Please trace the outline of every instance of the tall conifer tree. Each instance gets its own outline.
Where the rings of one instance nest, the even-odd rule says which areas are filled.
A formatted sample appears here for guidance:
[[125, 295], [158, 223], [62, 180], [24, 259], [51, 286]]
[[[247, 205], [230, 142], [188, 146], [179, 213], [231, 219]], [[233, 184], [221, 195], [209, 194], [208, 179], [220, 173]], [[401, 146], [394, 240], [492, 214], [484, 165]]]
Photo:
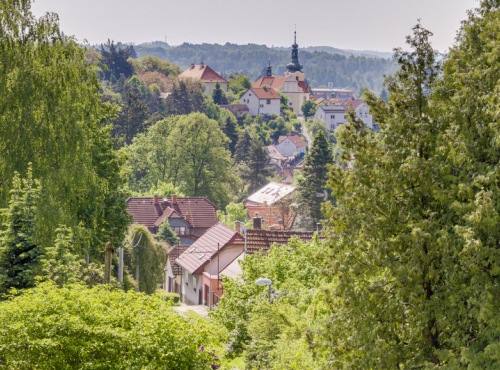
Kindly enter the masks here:
[[326, 190], [327, 177], [328, 171], [327, 164], [333, 164], [333, 155], [327, 139], [322, 131], [318, 131], [314, 137], [311, 149], [306, 155], [303, 168], [303, 176], [299, 179], [297, 200], [299, 205], [298, 211], [301, 215], [304, 226], [310, 228], [314, 228], [315, 224], [322, 219], [321, 204], [324, 200], [324, 197], [318, 197], [317, 194], [322, 193]]
[[43, 253], [43, 248], [36, 239], [37, 205], [41, 189], [39, 182], [32, 179], [31, 163], [26, 179], [21, 180], [19, 174], [15, 174], [8, 208], [1, 210], [3, 223], [0, 229], [0, 293], [6, 293], [10, 288], [21, 289], [32, 287], [35, 282], [34, 278], [40, 271], [38, 264]]

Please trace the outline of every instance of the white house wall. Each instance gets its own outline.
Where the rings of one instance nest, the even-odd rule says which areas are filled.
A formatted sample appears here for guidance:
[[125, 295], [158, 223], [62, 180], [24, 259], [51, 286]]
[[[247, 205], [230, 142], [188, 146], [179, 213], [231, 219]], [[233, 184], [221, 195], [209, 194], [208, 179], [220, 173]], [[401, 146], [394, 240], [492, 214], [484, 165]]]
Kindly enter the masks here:
[[[211, 265], [209, 261], [202, 270], [209, 273], [212, 275], [217, 275], [217, 270], [221, 271], [231, 263], [237, 256], [243, 252], [244, 246], [240, 245], [230, 245], [223, 250], [220, 254], [213, 257]], [[195, 275], [188, 274], [187, 285], [185, 278], [186, 270], [182, 269], [182, 287], [183, 301], [186, 303], [199, 304], [199, 293], [200, 289], [203, 289], [203, 274]], [[196, 286], [194, 285], [195, 276], [199, 279]]]
[[294, 156], [295, 153], [300, 153], [304, 152], [305, 154], [305, 146], [300, 148], [297, 148], [297, 146], [287, 138], [277, 145], [276, 146], [284, 155], [289, 156]]

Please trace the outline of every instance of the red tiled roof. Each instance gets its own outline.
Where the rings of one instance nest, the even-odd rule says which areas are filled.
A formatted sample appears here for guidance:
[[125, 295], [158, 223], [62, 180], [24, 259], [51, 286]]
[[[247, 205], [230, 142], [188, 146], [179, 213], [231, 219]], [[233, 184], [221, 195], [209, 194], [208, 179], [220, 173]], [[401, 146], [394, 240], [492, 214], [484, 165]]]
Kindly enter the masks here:
[[262, 77], [253, 84], [252, 87], [256, 88], [266, 86], [268, 86], [276, 90], [278, 90], [282, 88], [286, 77], [265, 76], [263, 77]]
[[306, 81], [299, 81], [298, 84], [299, 87], [303, 89], [301, 90], [305, 93], [309, 93], [309, 90], [305, 82]]
[[188, 213], [190, 218], [188, 223], [195, 228], [209, 228], [218, 222], [215, 207], [210, 201], [203, 197], [184, 197], [186, 198], [177, 197], [177, 201], [174, 205], [171, 198], [159, 198], [159, 205], [154, 205], [153, 197], [147, 197], [143, 198], [128, 198], [126, 201], [128, 207], [127, 211], [133, 216], [133, 223], [137, 223], [145, 226], [151, 228], [158, 226], [167, 218], [185, 218]]
[[[266, 253], [274, 243], [281, 245], [286, 245], [292, 236], [298, 236], [301, 240], [306, 242], [312, 240], [314, 232], [281, 231], [262, 230], [251, 229], [247, 229], [246, 233], [247, 239], [247, 254], [253, 254], [261, 250]], [[324, 239], [324, 237], [320, 234], [318, 239]]]
[[194, 243], [176, 259], [176, 263], [185, 269], [191, 274], [197, 274], [206, 263], [208, 263], [210, 258], [219, 251], [220, 252], [229, 245], [240, 244], [244, 244], [244, 237], [229, 227], [221, 223], [217, 223], [208, 230]]
[[188, 78], [198, 79], [203, 82], [207, 83], [219, 81], [217, 82], [222, 83], [229, 83], [225, 79], [207, 65], [193, 65], [187, 69], [179, 75], [179, 79]]
[[337, 104], [343, 107], [347, 110], [355, 110], [359, 107], [358, 106], [364, 103], [364, 99], [348, 99], [337, 103]]
[[296, 135], [291, 135], [289, 134], [285, 136], [280, 136], [278, 140], [279, 142], [280, 143], [286, 139], [288, 139], [287, 138], [299, 148], [302, 147], [307, 146], [307, 143], [300, 138], [300, 137]]
[[275, 229], [283, 230], [283, 225], [279, 223], [278, 218], [279, 217], [285, 216], [286, 219], [282, 221], [286, 223], [286, 229], [290, 229], [292, 226], [295, 219], [296, 213], [292, 211], [285, 215], [281, 215], [277, 208], [278, 207], [266, 206], [247, 206], [248, 214], [249, 218], [254, 218], [258, 213], [258, 216], [263, 218], [266, 221], [262, 225], [263, 228], [268, 229]]
[[280, 97], [276, 91], [272, 88], [265, 87], [259, 88], [253, 88], [253, 86], [250, 90], [260, 99], [280, 99]]

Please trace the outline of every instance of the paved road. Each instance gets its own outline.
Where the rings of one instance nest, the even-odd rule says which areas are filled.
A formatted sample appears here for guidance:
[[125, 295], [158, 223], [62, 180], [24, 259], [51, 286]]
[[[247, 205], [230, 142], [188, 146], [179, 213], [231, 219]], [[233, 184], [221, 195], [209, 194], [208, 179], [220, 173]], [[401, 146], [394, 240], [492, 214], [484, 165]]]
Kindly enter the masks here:
[[306, 139], [308, 143], [308, 147], [310, 150], [312, 143], [312, 141], [310, 137], [304, 122], [305, 122], [303, 116], [299, 116], [298, 119], [301, 121], [302, 125], [302, 133], [303, 135]]

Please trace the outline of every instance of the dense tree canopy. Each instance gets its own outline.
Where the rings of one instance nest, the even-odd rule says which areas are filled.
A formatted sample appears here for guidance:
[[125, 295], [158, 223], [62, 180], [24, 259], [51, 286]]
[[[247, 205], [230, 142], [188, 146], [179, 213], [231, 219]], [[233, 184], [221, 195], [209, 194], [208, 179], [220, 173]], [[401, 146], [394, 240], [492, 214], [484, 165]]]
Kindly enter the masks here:
[[107, 43], [100, 46], [100, 52], [101, 56], [100, 61], [103, 66], [103, 72], [106, 79], [109, 79], [112, 74], [116, 78], [123, 74], [126, 77], [130, 77], [134, 71], [132, 64], [128, 60], [131, 55], [130, 47], [126, 46], [117, 45], [112, 41], [108, 39]]
[[229, 140], [221, 130], [217, 122], [200, 113], [195, 113], [185, 116], [172, 117], [160, 121], [149, 128], [146, 132], [135, 137], [132, 144], [126, 150], [129, 156], [127, 165], [131, 168], [130, 182], [131, 190], [142, 191], [148, 189], [159, 181], [170, 183], [188, 196], [205, 196], [215, 204], [224, 207], [229, 201], [228, 192], [234, 183], [234, 178], [231, 172], [231, 155], [227, 147]]
[[[182, 66], [187, 66], [193, 63], [199, 63], [201, 59], [215, 70], [229, 76], [235, 73], [247, 75], [253, 81], [264, 75], [269, 58], [273, 69], [273, 75], [282, 76], [286, 70], [286, 66], [290, 61], [290, 53], [288, 48], [271, 48], [264, 45], [249, 44], [245, 45], [240, 45], [228, 43], [221, 45], [204, 43], [200, 44], [193, 44], [186, 43], [173, 47], [166, 45], [139, 45], [135, 47], [139, 56], [153, 55], [157, 57]], [[307, 75], [308, 81], [313, 87], [327, 86], [330, 81], [335, 87], [350, 88], [356, 92], [360, 86], [377, 92], [381, 90], [385, 74], [389, 75], [395, 71], [395, 62], [391, 59], [374, 58], [367, 56], [358, 56], [340, 55], [341, 51], [337, 49], [331, 52], [315, 50], [307, 51], [302, 47], [299, 51], [299, 58]]]
[[[161, 297], [117, 290], [102, 285], [89, 289], [82, 285], [71, 285], [60, 288], [50, 281], [25, 291], [20, 296], [0, 303], [0, 356], [3, 366], [9, 369], [114, 369], [143, 369], [146, 365], [148, 369], [213, 370], [212, 364], [219, 365], [222, 361], [221, 339], [226, 336], [224, 331], [204, 319], [184, 319]], [[215, 350], [216, 356], [210, 356], [209, 348]], [[207, 351], [199, 351], [201, 346], [207, 347]]]
[[128, 222], [123, 195], [117, 191], [124, 182], [120, 170], [123, 160], [119, 153], [114, 152], [106, 122], [114, 116], [113, 109], [107, 104], [101, 104], [97, 78], [92, 66], [85, 62], [85, 50], [71, 37], [62, 37], [59, 30], [57, 15], [50, 13], [36, 20], [30, 10], [31, 1], [0, 2], [0, 22], [2, 29], [0, 36], [0, 208], [6, 208], [16, 170], [22, 179], [26, 179], [28, 163], [32, 162], [32, 177], [41, 181], [43, 190], [37, 203], [38, 220], [36, 227], [36, 242], [48, 246], [55, 238], [55, 229], [60, 225], [65, 225], [73, 229], [76, 237], [81, 244], [85, 239], [89, 244], [89, 252], [98, 255], [98, 240], [111, 240], [117, 243], [122, 240]]
[[330, 241], [332, 248], [328, 270], [340, 284], [332, 290], [330, 304], [333, 313], [325, 327], [325, 339], [333, 368], [448, 368], [491, 369], [499, 366], [497, 354], [500, 290], [498, 282], [500, 234], [497, 225], [500, 211], [498, 204], [499, 139], [498, 118], [495, 113], [500, 102], [496, 93], [500, 76], [500, 44], [494, 36], [500, 29], [499, 1], [483, 1], [479, 9], [471, 14], [459, 33], [457, 44], [451, 49], [443, 65], [442, 76], [434, 51], [428, 41], [431, 34], [417, 25], [408, 40], [411, 52], [395, 51], [402, 70], [386, 82], [390, 95], [387, 104], [371, 95], [368, 103], [381, 127], [380, 133], [369, 131], [352, 115], [353, 124], [340, 131], [340, 140], [345, 147], [344, 161], [350, 161], [352, 152], [355, 159], [352, 170], [345, 171], [337, 165], [332, 168], [330, 182], [336, 201], [335, 206], [328, 207]]

